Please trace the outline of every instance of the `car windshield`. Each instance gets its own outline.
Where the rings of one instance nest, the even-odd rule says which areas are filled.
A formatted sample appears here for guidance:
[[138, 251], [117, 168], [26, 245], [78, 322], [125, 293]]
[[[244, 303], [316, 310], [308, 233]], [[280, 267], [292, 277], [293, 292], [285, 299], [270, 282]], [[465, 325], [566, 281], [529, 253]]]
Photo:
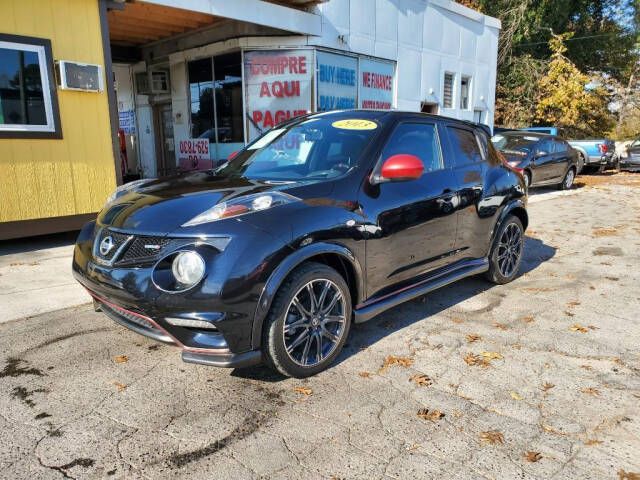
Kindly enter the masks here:
[[282, 181], [313, 180], [333, 178], [339, 176], [355, 167], [365, 147], [375, 134], [379, 126], [376, 122], [362, 119], [347, 119], [329, 116], [312, 118], [281, 128], [277, 127], [267, 132], [226, 163], [216, 170], [216, 175], [226, 177], [240, 177], [263, 180]]
[[494, 135], [491, 140], [497, 150], [505, 152], [508, 151], [527, 153], [531, 152], [534, 149], [533, 144], [539, 141], [539, 137], [528, 135]]

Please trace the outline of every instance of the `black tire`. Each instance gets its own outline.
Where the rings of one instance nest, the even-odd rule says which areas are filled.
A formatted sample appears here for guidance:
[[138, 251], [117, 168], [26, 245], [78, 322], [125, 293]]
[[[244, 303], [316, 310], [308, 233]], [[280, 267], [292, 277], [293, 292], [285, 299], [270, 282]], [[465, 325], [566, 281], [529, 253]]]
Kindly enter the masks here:
[[578, 152], [578, 157], [577, 174], [581, 173], [585, 167], [586, 163], [586, 159], [584, 154], [580, 152]]
[[[351, 324], [352, 308], [350, 291], [344, 278], [335, 270], [323, 264], [312, 262], [307, 262], [296, 268], [281, 285], [273, 301], [263, 329], [263, 353], [265, 363], [287, 377], [302, 378], [317, 374], [329, 367], [340, 353], [348, 336]], [[326, 323], [316, 317], [322, 315], [321, 311], [329, 294], [324, 297], [317, 314], [309, 317], [308, 326], [299, 326], [289, 338], [285, 332], [285, 324], [289, 319], [289, 327], [295, 323], [301, 323], [307, 317], [292, 304], [298, 295], [309, 295], [306, 286], [311, 283], [312, 292], [328, 283], [335, 296], [339, 292], [341, 297], [334, 308], [339, 307], [344, 317], [344, 323], [338, 337], [337, 331], [329, 332], [325, 328]], [[324, 346], [331, 345], [331, 350], [327, 349], [327, 355], [312, 365], [303, 365], [295, 357], [299, 346], [303, 346], [302, 358], [308, 359], [309, 355], [323, 349], [323, 342], [327, 342]], [[309, 339], [288, 353], [285, 341], [295, 343], [305, 333]], [[325, 331], [337, 337], [338, 341], [334, 343], [326, 337], [323, 341]], [[337, 318], [336, 310], [327, 312], [325, 318]], [[295, 312], [301, 316], [299, 320], [291, 321]], [[313, 342], [309, 348], [305, 347], [308, 341]], [[310, 313], [313, 309], [313, 304], [307, 309]], [[311, 326], [314, 317], [315, 325]]]
[[527, 189], [531, 188], [532, 175], [530, 171], [526, 170], [523, 173], [524, 178]]
[[[495, 237], [489, 256], [489, 269], [485, 275], [487, 279], [493, 283], [500, 284], [505, 284], [511, 282], [518, 274], [519, 268], [523, 257], [524, 249], [524, 229], [522, 223], [516, 216], [508, 215], [501, 224]], [[503, 254], [501, 243], [506, 231], [515, 228], [519, 231], [520, 239], [520, 249], [512, 271], [506, 271], [501, 268], [501, 260], [498, 258]]]
[[569, 169], [563, 178], [562, 182], [556, 187], [560, 190], [570, 190], [574, 182], [576, 174], [575, 169], [574, 167], [570, 167]]

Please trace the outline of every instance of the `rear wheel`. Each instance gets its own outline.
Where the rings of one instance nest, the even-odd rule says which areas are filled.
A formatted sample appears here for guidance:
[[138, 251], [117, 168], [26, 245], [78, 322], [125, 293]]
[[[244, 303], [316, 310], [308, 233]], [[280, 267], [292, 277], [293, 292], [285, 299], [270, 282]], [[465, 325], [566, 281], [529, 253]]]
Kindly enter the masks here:
[[349, 289], [344, 279], [337, 271], [323, 264], [310, 262], [302, 265], [292, 272], [279, 289], [265, 323], [263, 335], [263, 352], [268, 364], [286, 376], [301, 378], [313, 375], [325, 369], [332, 363], [342, 350], [350, 329], [352, 309]]
[[562, 182], [558, 185], [558, 189], [563, 190], [569, 190], [572, 186], [575, 179], [575, 170], [572, 166], [567, 172]]
[[577, 172], [578, 174], [582, 172], [584, 167], [585, 167], [586, 161], [586, 159], [584, 154], [580, 152], [578, 152], [578, 159]]
[[505, 284], [511, 282], [517, 275], [522, 260], [524, 245], [524, 229], [520, 220], [516, 217], [512, 215], [508, 215], [501, 225], [497, 233], [489, 258], [489, 269], [486, 274], [487, 279], [496, 284]]

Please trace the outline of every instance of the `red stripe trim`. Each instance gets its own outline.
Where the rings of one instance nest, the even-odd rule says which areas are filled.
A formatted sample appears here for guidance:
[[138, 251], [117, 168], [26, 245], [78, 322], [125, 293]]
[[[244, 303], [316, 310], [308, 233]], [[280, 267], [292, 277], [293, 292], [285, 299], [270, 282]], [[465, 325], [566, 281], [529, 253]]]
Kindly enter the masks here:
[[90, 295], [98, 301], [107, 305], [114, 309], [140, 318], [152, 324], [162, 332], [172, 339], [175, 344], [184, 350], [191, 352], [198, 353], [225, 354], [229, 354], [231, 352], [227, 349], [210, 349], [191, 347], [186, 346], [151, 318], [126, 309], [110, 302], [100, 297], [87, 288], [85, 287]]

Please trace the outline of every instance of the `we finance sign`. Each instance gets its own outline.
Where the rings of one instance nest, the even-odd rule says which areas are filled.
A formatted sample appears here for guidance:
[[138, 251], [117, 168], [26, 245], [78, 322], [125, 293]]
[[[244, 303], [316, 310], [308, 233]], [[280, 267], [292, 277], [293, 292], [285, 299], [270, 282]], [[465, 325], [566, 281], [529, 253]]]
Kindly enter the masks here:
[[360, 108], [366, 109], [387, 110], [393, 108], [394, 86], [394, 71], [395, 67], [393, 63], [332, 53], [317, 50], [317, 111], [323, 111]]

